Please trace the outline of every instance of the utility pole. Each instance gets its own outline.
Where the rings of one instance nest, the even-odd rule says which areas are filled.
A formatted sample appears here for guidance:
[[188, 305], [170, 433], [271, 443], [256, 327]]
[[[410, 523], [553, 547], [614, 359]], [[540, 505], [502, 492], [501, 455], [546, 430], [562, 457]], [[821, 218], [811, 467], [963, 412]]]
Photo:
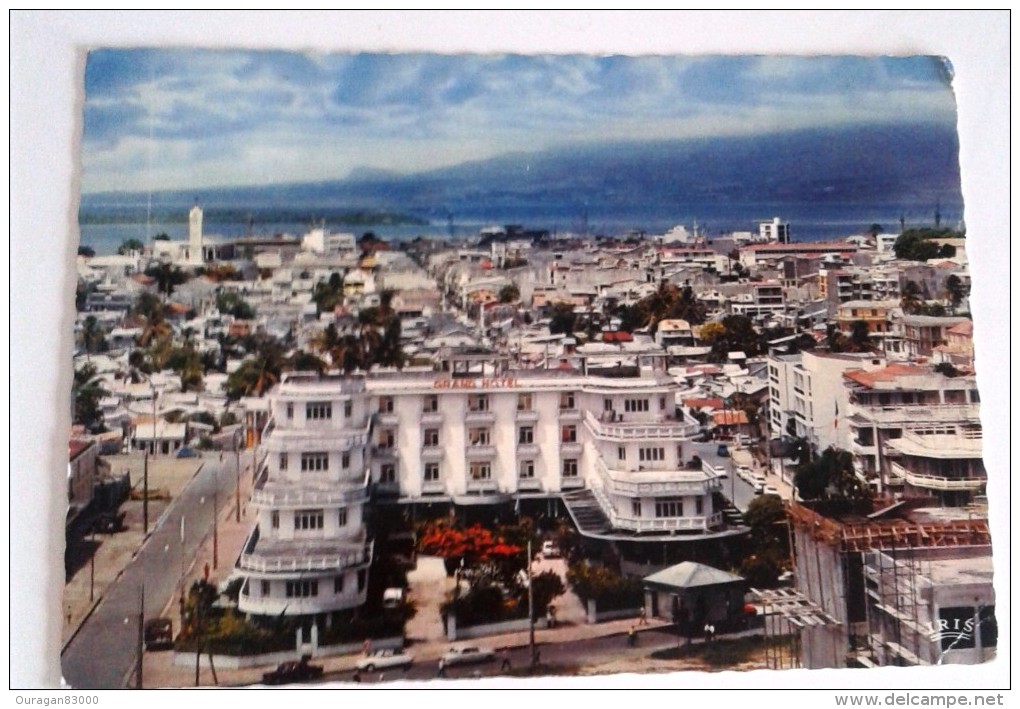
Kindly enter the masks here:
[[144, 633], [145, 617], [144, 606], [145, 592], [143, 583], [140, 589], [140, 603], [138, 619], [138, 635], [137, 658], [136, 689], [143, 689], [143, 667], [144, 645]]
[[97, 551], [95, 544], [95, 524], [93, 523], [91, 535], [90, 573], [90, 602], [94, 601], [95, 568], [95, 558]]
[[532, 569], [532, 542], [529, 538], [527, 549], [527, 561], [528, 593], [529, 619], [529, 642], [531, 662], [531, 668], [535, 669], [537, 665], [537, 655], [535, 641], [535, 619]]
[[[148, 536], [149, 526], [148, 503], [149, 500], [148, 479], [149, 449], [146, 447], [143, 469], [143, 523], [144, 535]], [[155, 420], [153, 424], [154, 433], [154, 441], [155, 439]]]
[[218, 477], [219, 467], [214, 467], [214, 476], [213, 523], [213, 570], [217, 569], [218, 565]]
[[240, 447], [243, 436], [243, 427], [235, 435], [235, 450], [236, 472], [236, 495], [235, 504], [236, 512], [235, 521], [239, 524], [241, 520], [240, 509], [240, 458]]

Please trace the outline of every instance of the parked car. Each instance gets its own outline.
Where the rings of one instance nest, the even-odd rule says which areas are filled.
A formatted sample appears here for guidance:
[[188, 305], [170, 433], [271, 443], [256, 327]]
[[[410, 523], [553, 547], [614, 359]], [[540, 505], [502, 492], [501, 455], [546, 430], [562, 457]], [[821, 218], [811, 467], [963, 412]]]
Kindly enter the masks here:
[[179, 449], [176, 454], [176, 458], [182, 459], [183, 458], [196, 458], [201, 457], [200, 453], [193, 449], [185, 446]]
[[449, 649], [442, 657], [443, 662], [447, 666], [459, 664], [471, 664], [495, 660], [495, 653], [493, 649], [476, 646], [456, 646]]
[[737, 467], [737, 471], [738, 477], [743, 480], [750, 481], [753, 475], [751, 468], [747, 466], [741, 465]]
[[727, 445], [723, 444], [718, 446], [717, 451], [717, 455], [721, 457], [729, 457], [729, 450]]
[[550, 558], [559, 558], [561, 555], [560, 551], [557, 545], [554, 541], [548, 540], [543, 543], [541, 553], [543, 558], [549, 559]]
[[772, 495], [779, 496], [780, 494], [777, 488], [771, 485], [767, 484], [763, 486], [762, 494], [767, 495]]
[[380, 649], [371, 651], [368, 653], [356, 663], [356, 669], [371, 672], [377, 669], [404, 668], [408, 667], [413, 663], [414, 659], [413, 655], [406, 653], [400, 648], [394, 649]]
[[304, 656], [298, 661], [290, 661], [279, 664], [275, 670], [263, 674], [263, 683], [267, 685], [276, 685], [292, 683], [299, 683], [320, 678], [323, 674], [323, 667], [309, 663], [310, 656]]
[[172, 649], [174, 645], [172, 625], [171, 619], [167, 618], [154, 618], [146, 621], [144, 627], [144, 634], [145, 650], [152, 651]]

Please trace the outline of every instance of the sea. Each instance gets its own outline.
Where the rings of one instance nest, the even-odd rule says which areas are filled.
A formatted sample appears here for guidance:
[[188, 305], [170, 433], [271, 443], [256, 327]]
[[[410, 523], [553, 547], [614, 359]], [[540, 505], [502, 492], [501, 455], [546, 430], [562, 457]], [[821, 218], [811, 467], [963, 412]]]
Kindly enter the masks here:
[[[902, 222], [907, 228], [936, 226], [935, 205], [873, 204], [765, 203], [682, 205], [673, 210], [628, 214], [602, 213], [593, 208], [581, 213], [567, 209], [551, 215], [549, 209], [494, 213], [455, 215], [453, 219], [431, 221], [427, 224], [364, 224], [352, 225], [324, 223], [331, 231], [354, 233], [358, 236], [370, 231], [385, 240], [399, 242], [417, 238], [464, 240], [477, 236], [482, 228], [516, 224], [528, 229], [545, 229], [556, 235], [566, 235], [623, 237], [637, 233], [650, 236], [659, 235], [678, 225], [682, 225], [692, 232], [696, 224], [699, 232], [710, 239], [726, 236], [734, 232], [757, 232], [759, 222], [770, 221], [776, 217], [790, 226], [792, 240], [808, 242], [832, 240], [866, 233], [872, 224], [879, 224], [885, 233], [899, 233]], [[165, 234], [175, 240], [187, 238], [188, 226], [183, 218], [180, 222], [152, 222], [80, 223], [79, 232], [71, 236], [100, 255], [114, 254], [125, 240], [134, 239], [147, 243], [157, 234]], [[243, 236], [304, 235], [312, 226], [306, 222], [235, 222], [210, 220], [207, 215], [204, 224], [204, 233], [232, 238]], [[944, 227], [963, 228], [963, 209], [941, 205], [938, 222]]]

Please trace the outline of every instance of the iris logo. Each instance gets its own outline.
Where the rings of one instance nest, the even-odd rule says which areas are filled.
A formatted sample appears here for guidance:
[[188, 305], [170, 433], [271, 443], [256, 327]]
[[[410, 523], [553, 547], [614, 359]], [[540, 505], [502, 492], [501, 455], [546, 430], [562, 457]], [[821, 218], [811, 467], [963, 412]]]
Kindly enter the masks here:
[[956, 642], [973, 639], [975, 622], [973, 617], [962, 618], [958, 617], [941, 617], [937, 623], [930, 623], [929, 638], [934, 641], [944, 641]]

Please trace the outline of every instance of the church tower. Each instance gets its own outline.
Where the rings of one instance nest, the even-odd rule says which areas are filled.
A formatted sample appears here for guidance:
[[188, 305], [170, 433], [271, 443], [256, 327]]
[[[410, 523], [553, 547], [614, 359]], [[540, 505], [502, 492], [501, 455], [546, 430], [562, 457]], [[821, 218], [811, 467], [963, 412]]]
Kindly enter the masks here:
[[190, 210], [189, 217], [189, 261], [193, 264], [204, 264], [203, 241], [202, 229], [203, 213], [201, 208], [197, 204]]

